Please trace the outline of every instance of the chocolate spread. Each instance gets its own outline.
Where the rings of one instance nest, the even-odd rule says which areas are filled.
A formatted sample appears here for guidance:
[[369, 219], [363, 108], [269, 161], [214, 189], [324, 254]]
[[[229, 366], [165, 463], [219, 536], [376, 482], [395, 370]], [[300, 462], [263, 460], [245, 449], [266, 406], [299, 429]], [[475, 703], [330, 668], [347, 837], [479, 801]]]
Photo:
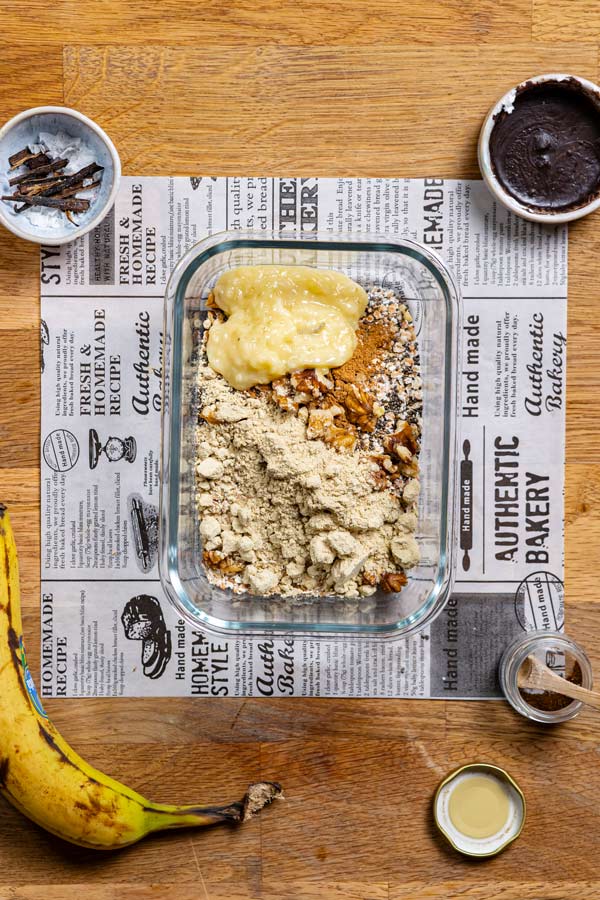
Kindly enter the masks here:
[[594, 101], [575, 80], [528, 84], [518, 90], [512, 113], [504, 110], [498, 115], [490, 137], [490, 157], [495, 174], [506, 191], [524, 205], [540, 210], [555, 212], [578, 208], [600, 194], [600, 100]]

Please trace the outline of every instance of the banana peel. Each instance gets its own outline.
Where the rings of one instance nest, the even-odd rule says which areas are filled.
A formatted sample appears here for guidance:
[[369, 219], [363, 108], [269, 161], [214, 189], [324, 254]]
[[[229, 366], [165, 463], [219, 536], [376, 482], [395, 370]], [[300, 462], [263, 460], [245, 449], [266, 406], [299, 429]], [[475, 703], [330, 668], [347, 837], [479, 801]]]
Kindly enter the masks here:
[[21, 812], [44, 829], [76, 845], [101, 850], [113, 850], [133, 844], [152, 832], [183, 827], [203, 827], [227, 823], [242, 823], [283, 794], [280, 785], [274, 782], [261, 782], [250, 786], [242, 800], [223, 806], [170, 805], [151, 802], [132, 789], [97, 770], [78, 755], [63, 738], [44, 711], [28, 668], [23, 644], [17, 551], [8, 510], [0, 503], [0, 793]]

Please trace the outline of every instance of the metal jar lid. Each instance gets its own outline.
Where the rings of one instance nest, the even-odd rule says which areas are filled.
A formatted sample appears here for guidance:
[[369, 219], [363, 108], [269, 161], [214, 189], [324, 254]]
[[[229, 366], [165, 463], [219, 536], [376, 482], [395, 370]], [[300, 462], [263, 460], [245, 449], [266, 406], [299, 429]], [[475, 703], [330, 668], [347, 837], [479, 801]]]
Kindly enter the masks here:
[[[453, 848], [465, 855], [477, 858], [491, 857], [501, 852], [519, 837], [524, 825], [526, 814], [526, 802], [523, 793], [518, 785], [506, 771], [499, 767], [485, 763], [473, 763], [460, 767], [449, 774], [438, 787], [433, 801], [433, 813], [436, 826]], [[509, 815], [504, 825], [498, 833], [484, 838], [473, 838], [459, 831], [453, 823], [449, 813], [449, 802], [451, 794], [458, 783], [473, 774], [487, 775], [501, 782], [506, 790], [509, 803]]]

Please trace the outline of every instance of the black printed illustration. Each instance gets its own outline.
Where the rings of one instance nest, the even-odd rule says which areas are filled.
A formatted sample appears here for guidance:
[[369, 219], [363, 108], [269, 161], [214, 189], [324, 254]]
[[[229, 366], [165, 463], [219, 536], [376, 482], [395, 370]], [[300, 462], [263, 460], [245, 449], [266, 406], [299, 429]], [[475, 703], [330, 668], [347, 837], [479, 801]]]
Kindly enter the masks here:
[[145, 573], [151, 570], [156, 560], [158, 551], [158, 508], [147, 502], [138, 494], [130, 494], [127, 501], [128, 509], [133, 531], [136, 555], [136, 560], [141, 571]]
[[469, 552], [473, 549], [472, 515], [473, 511], [473, 461], [469, 458], [471, 447], [469, 440], [463, 440], [463, 458], [460, 464], [460, 489], [461, 493], [460, 510], [460, 548], [464, 551], [462, 559], [462, 567], [464, 571], [468, 571], [471, 563]]
[[41, 371], [43, 374], [45, 367], [45, 360], [44, 355], [45, 347], [49, 345], [50, 341], [49, 329], [46, 322], [42, 319], [40, 323], [40, 333], [41, 355]]
[[76, 437], [68, 429], [56, 429], [49, 433], [45, 439], [42, 446], [42, 456], [47, 465], [56, 472], [66, 472], [70, 470], [74, 467], [78, 460], [80, 451], [79, 444]]
[[114, 436], [110, 436], [103, 446], [96, 430], [92, 428], [89, 431], [89, 465], [91, 470], [97, 466], [103, 452], [109, 462], [116, 462], [122, 460], [131, 463], [135, 460], [137, 451], [137, 445], [134, 437], [132, 436], [121, 438]]
[[548, 571], [537, 571], [528, 575], [520, 584], [515, 594], [515, 611], [522, 628], [526, 630], [543, 630], [560, 631], [564, 624], [564, 584], [559, 577]]
[[144, 675], [151, 679], [156, 679], [161, 677], [171, 657], [172, 649], [171, 633], [167, 628], [159, 601], [153, 596], [143, 594], [134, 597], [125, 605], [121, 618], [126, 637], [131, 640], [138, 640], [142, 642], [141, 658]]
[[[190, 177], [190, 181], [193, 191], [197, 190], [201, 182], [207, 179], [202, 176], [200, 177]], [[210, 177], [210, 181], [216, 182], [218, 177]]]

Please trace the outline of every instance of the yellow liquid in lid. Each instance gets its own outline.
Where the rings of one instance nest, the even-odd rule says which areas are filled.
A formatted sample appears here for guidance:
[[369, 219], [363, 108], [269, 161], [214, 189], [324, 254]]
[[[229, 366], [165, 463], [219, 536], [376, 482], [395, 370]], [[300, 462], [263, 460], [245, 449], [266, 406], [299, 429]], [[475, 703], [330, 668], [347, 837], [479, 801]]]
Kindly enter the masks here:
[[509, 796], [503, 783], [492, 775], [474, 774], [465, 777], [456, 784], [449, 797], [448, 812], [454, 827], [464, 835], [473, 838], [487, 838], [499, 832], [507, 822], [510, 812]]

